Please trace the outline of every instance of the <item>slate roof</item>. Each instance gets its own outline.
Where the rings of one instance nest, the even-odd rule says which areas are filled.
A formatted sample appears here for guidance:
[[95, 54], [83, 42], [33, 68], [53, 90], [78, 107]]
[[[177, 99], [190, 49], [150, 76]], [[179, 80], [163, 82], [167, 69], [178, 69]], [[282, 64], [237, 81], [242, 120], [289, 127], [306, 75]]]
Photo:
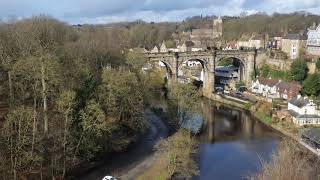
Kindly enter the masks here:
[[295, 92], [297, 93], [301, 91], [302, 87], [299, 83], [291, 82], [293, 83], [283, 82], [282, 81], [278, 83], [277, 86], [278, 91], [282, 93], [286, 91], [287, 92]]
[[289, 110], [289, 114], [294, 117], [298, 119], [309, 119], [320, 118], [320, 116], [319, 116], [315, 114], [301, 114], [301, 115], [296, 112], [292, 110]]
[[250, 40], [260, 40], [264, 39], [263, 35], [259, 35], [261, 34], [257, 35], [256, 35], [250, 38]]
[[299, 34], [290, 34], [286, 35], [283, 39], [298, 40], [307, 40], [307, 37], [303, 35]]
[[309, 105], [309, 101], [310, 102], [308, 98], [306, 98], [302, 97], [298, 98], [297, 97], [293, 99], [288, 103], [290, 103], [300, 108], [307, 105], [308, 103]]
[[307, 130], [302, 133], [302, 137], [303, 136], [316, 143], [319, 145], [320, 145], [320, 128], [313, 128], [308, 130]]

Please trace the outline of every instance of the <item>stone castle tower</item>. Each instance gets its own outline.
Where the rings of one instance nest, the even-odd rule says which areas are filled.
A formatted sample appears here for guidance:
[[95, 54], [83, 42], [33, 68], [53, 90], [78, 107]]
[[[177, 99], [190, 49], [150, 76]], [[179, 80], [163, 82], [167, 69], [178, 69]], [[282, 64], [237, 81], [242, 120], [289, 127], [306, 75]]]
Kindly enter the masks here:
[[214, 38], [218, 38], [222, 36], [223, 30], [223, 21], [219, 15], [218, 19], [213, 19], [213, 36]]

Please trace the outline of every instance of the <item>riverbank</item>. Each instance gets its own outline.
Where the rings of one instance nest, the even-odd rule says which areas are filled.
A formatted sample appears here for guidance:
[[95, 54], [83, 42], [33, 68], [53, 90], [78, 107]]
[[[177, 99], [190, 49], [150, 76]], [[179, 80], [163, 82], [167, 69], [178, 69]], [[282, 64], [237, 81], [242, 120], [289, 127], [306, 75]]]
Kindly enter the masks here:
[[249, 106], [245, 103], [240, 101], [231, 100], [215, 94], [213, 94], [210, 99], [214, 101], [239, 108], [247, 111], [251, 113], [249, 114], [252, 116], [260, 122], [271, 128], [276, 131], [285, 136], [293, 140], [304, 147], [311, 152], [316, 155], [319, 156], [319, 152], [318, 154], [316, 150], [310, 148], [307, 144], [302, 142], [298, 132], [298, 128], [293, 127], [293, 125], [287, 122], [277, 123], [273, 123], [273, 121], [272, 117], [268, 115], [264, 112], [260, 110], [257, 110], [257, 109], [256, 105], [252, 105], [252, 107], [247, 107]]
[[121, 152], [114, 154], [108, 158], [95, 163], [86, 165], [84, 168], [78, 170], [71, 175], [73, 178], [82, 180], [94, 180], [101, 179], [107, 175], [112, 175], [116, 177], [120, 177], [123, 179], [134, 179], [146, 169], [152, 165], [154, 161], [154, 147], [160, 140], [169, 137], [169, 131], [167, 127], [159, 117], [152, 111], [147, 109], [145, 113], [149, 123], [149, 128], [147, 132], [136, 142], [129, 147], [125, 153]]
[[143, 172], [139, 177], [135, 178], [139, 180], [160, 179], [190, 179], [197, 174], [197, 170], [196, 163], [194, 160], [193, 156], [196, 145], [196, 140], [190, 132], [186, 130], [181, 129], [173, 135], [167, 139], [160, 142], [157, 146], [157, 153], [154, 164]]

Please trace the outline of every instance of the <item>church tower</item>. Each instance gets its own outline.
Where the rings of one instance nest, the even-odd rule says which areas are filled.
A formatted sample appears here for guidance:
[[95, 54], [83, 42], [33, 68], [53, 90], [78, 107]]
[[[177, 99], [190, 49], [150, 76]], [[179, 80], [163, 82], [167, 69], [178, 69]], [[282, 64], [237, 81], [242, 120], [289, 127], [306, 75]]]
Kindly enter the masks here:
[[213, 19], [213, 38], [218, 38], [222, 36], [223, 30], [223, 21], [220, 16], [216, 19]]

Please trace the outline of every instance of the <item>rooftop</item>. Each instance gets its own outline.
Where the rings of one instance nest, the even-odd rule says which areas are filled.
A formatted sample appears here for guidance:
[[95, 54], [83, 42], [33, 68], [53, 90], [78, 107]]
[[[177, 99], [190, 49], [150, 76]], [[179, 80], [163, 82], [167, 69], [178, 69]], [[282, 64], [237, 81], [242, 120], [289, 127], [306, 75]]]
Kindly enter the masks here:
[[289, 110], [289, 114], [294, 117], [298, 119], [307, 119], [311, 118], [312, 119], [316, 118], [320, 118], [320, 116], [316, 114], [301, 114], [301, 115], [296, 112], [292, 110]]
[[259, 77], [258, 80], [260, 84], [267, 85], [270, 87], [272, 87], [276, 85], [279, 81], [278, 80], [263, 78], [265, 77]]
[[286, 92], [284, 91], [288, 92], [291, 91], [291, 92], [295, 91], [296, 92], [300, 92], [302, 88], [302, 87], [299, 83], [295, 82], [291, 82], [291, 83], [281, 81], [281, 83], [280, 81], [277, 85], [278, 90], [281, 92]]
[[305, 106], [310, 103], [309, 99], [304, 97], [297, 97], [293, 99], [289, 102], [289, 103], [294, 105], [300, 108], [304, 106]]
[[284, 37], [283, 38], [283, 39], [298, 40], [307, 40], [307, 37], [305, 35], [297, 34], [289, 34]]
[[302, 137], [303, 136], [318, 144], [320, 144], [320, 128], [314, 128], [307, 130], [302, 133]]

